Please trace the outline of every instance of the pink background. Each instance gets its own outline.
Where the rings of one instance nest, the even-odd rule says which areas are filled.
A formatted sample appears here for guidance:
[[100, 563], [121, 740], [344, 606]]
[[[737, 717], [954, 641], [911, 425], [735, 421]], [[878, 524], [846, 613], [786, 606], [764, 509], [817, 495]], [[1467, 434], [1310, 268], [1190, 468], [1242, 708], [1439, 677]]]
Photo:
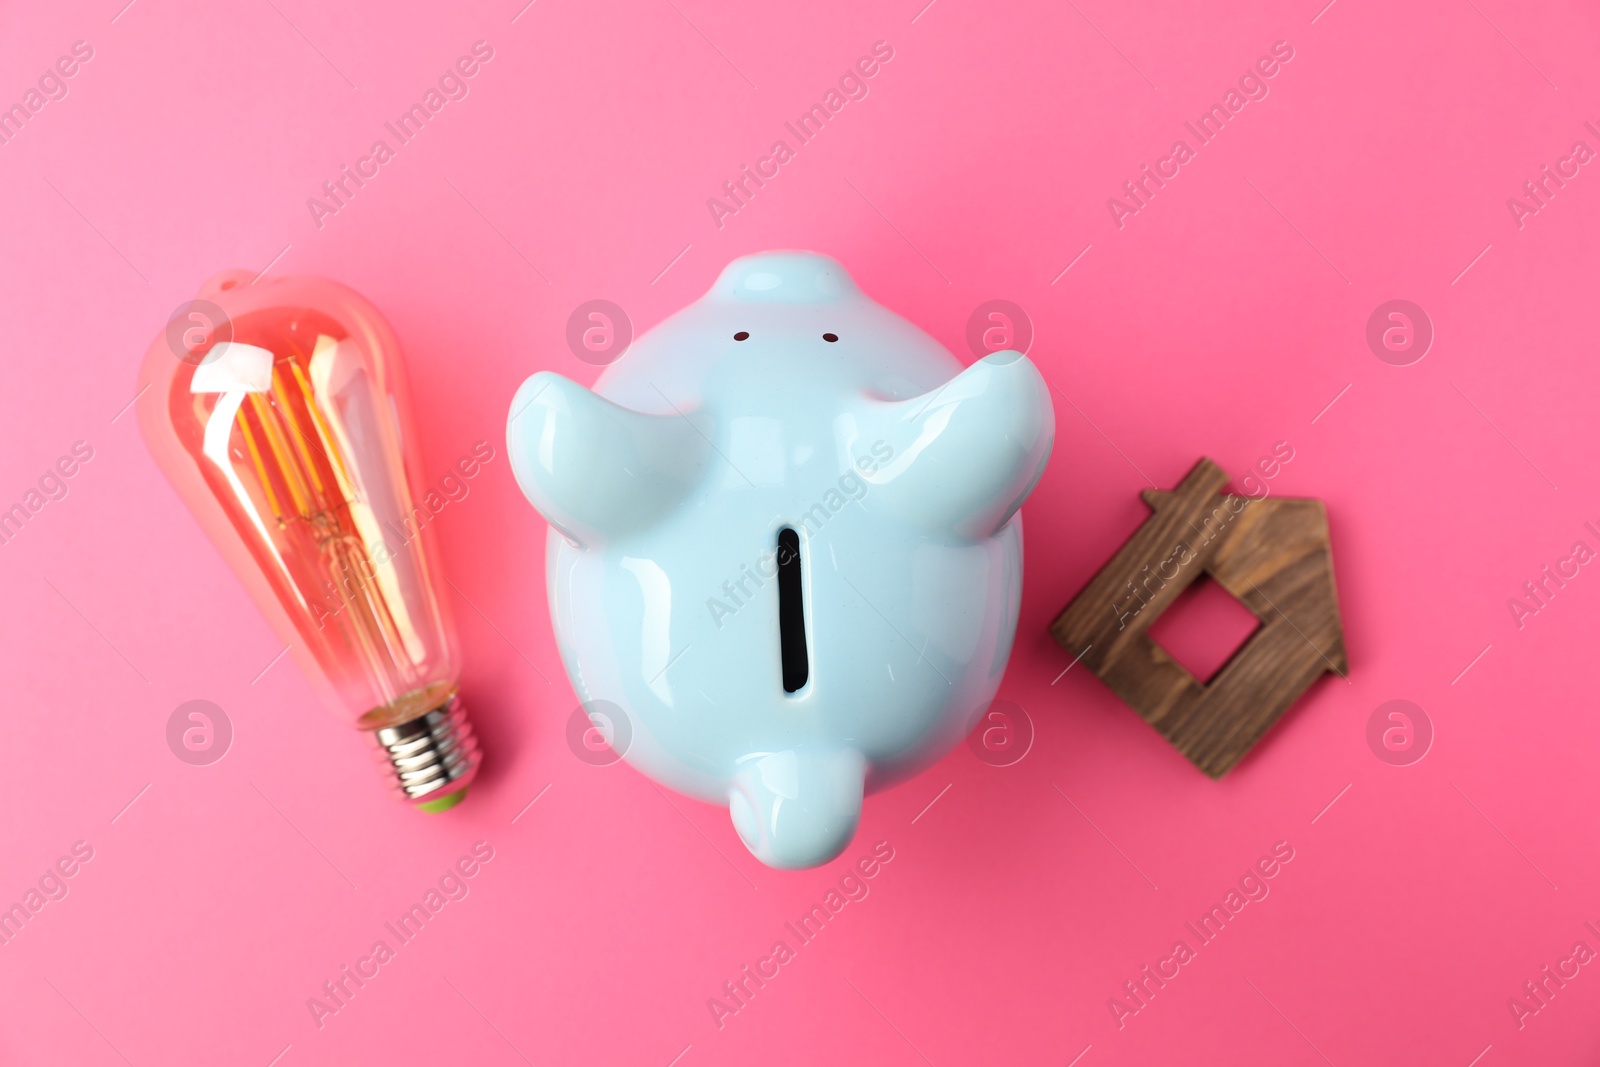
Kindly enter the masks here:
[[[738, 5], [701, 0], [514, 0], [402, 6], [100, 0], [0, 11], [0, 103], [17, 99], [80, 38], [95, 55], [0, 153], [4, 222], [0, 506], [15, 504], [80, 439], [95, 455], [0, 553], [8, 767], [0, 782], [0, 904], [19, 898], [80, 839], [94, 857], [0, 954], [0, 1063], [595, 1063], [670, 1064], [1570, 1064], [1600, 1054], [1600, 968], [1587, 966], [1520, 1030], [1506, 1002], [1600, 923], [1600, 778], [1595, 773], [1600, 575], [1589, 565], [1519, 630], [1506, 601], [1600, 522], [1593, 312], [1600, 178], [1589, 165], [1520, 230], [1505, 201], [1600, 121], [1592, 8], [1483, 0], [1399, 6], [1367, 0], [1126, 5], [904, 0]], [[1034, 357], [1057, 390], [1058, 448], [1026, 514], [1027, 575], [1017, 647], [1000, 695], [1027, 709], [1037, 738], [1020, 764], [992, 768], [963, 746], [916, 780], [869, 801], [859, 840], [832, 869], [779, 874], [746, 855], [722, 810], [663, 793], [625, 765], [586, 766], [563, 738], [574, 697], [557, 663], [544, 604], [542, 523], [515, 490], [501, 445], [508, 397], [537, 368], [593, 381], [562, 335], [580, 301], [614, 299], [642, 330], [697, 296], [736, 254], [797, 245], [837, 255], [867, 290], [969, 359], [965, 321], [984, 299], [1012, 299], [1032, 317]], [[220, 267], [344, 279], [380, 306], [406, 344], [431, 482], [483, 438], [498, 456], [436, 523], [466, 653], [465, 691], [490, 757], [468, 803], [444, 816], [408, 813], [374, 782], [365, 739], [324, 711], [147, 456], [128, 407], [137, 360], [172, 310]], [[1352, 674], [1323, 680], [1224, 782], [1206, 780], [1049, 639], [1045, 625], [1143, 518], [1142, 486], [1171, 487], [1202, 453], [1239, 475], [1282, 440], [1296, 452], [1271, 489], [1327, 501]], [[704, 203], [880, 39], [895, 50], [869, 89], [719, 230]], [[479, 839], [495, 856], [453, 903], [320, 1030], [305, 1004]], [[495, 50], [470, 87], [319, 230], [305, 204], [479, 39]], [[1270, 889], [1119, 1030], [1107, 1003], [1278, 841], [1295, 849]], [[1295, 58], [1120, 231], [1105, 204], [1280, 39]], [[708, 1001], [880, 839], [895, 859], [720, 1030]], [[1366, 346], [1366, 318], [1393, 297], [1420, 303], [1438, 334], [1420, 363], [1391, 367]], [[221, 704], [236, 730], [225, 759], [194, 768], [167, 750], [167, 716], [191, 698]], [[1437, 734], [1421, 763], [1391, 767], [1367, 747], [1367, 718], [1392, 698], [1420, 704]]]

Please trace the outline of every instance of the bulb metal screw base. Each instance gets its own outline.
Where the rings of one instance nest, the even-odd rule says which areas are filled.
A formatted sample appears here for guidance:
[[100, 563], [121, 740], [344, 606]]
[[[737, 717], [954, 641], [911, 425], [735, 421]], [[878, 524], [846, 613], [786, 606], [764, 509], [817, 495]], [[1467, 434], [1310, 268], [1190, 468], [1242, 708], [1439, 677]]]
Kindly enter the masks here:
[[459, 695], [452, 694], [446, 703], [410, 721], [375, 731], [380, 748], [387, 761], [389, 774], [406, 799], [416, 806], [434, 806], [447, 795], [463, 791], [476, 775], [481, 761], [476, 738]]

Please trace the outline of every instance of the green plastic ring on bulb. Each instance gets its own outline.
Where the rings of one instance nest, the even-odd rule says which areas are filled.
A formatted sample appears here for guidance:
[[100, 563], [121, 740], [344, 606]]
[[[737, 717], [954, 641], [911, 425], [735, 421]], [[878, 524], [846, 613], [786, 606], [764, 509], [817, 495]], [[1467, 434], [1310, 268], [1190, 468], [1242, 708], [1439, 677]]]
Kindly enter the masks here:
[[418, 810], [432, 813], [446, 811], [460, 803], [465, 797], [468, 791], [467, 786], [441, 797], [417, 805]]

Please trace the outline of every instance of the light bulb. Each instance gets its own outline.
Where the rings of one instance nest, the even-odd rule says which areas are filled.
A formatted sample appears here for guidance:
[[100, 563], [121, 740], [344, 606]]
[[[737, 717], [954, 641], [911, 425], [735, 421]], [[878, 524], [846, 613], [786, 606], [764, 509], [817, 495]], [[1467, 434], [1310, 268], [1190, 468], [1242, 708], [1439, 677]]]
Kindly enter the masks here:
[[415, 505], [422, 481], [397, 339], [373, 306], [346, 286], [316, 277], [286, 277], [253, 283], [247, 271], [216, 275], [173, 318], [143, 360], [138, 404], [143, 435], [154, 458], [322, 696], [356, 728], [374, 733], [390, 776], [410, 802], [426, 810], [443, 810], [459, 802], [480, 764], [479, 752], [458, 691], [459, 655], [444, 599], [429, 510]]

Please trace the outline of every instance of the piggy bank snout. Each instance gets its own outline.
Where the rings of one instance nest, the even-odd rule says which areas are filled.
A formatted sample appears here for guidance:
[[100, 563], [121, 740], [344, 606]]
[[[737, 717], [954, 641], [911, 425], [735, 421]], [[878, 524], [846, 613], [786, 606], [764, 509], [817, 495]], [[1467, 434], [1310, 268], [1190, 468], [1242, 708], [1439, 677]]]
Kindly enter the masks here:
[[846, 749], [811, 749], [751, 755], [742, 761], [729, 788], [730, 814], [736, 830], [748, 849], [762, 862], [777, 869], [803, 869], [827, 863], [838, 856], [853, 838], [861, 815], [866, 765], [860, 753]]

